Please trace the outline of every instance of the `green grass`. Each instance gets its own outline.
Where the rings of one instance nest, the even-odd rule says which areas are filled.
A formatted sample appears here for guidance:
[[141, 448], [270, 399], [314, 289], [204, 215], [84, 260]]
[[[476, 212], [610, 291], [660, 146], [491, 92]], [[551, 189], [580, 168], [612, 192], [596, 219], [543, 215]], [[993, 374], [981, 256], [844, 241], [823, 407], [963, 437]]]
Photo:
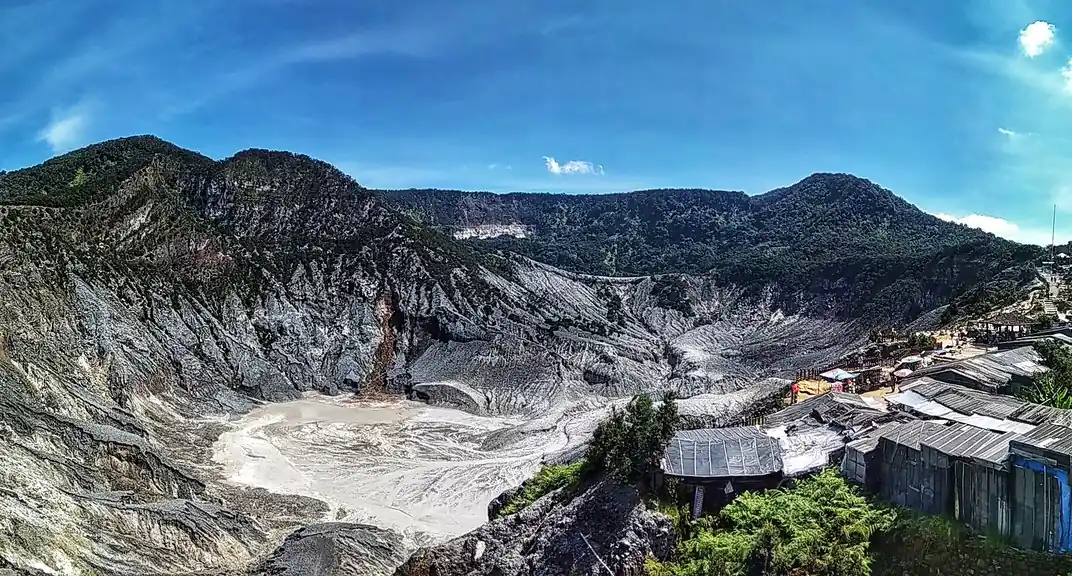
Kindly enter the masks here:
[[507, 500], [498, 513], [499, 517], [518, 513], [541, 497], [555, 490], [577, 484], [581, 479], [585, 464], [583, 460], [567, 464], [560, 464], [544, 465], [536, 475], [523, 483], [519, 492]]

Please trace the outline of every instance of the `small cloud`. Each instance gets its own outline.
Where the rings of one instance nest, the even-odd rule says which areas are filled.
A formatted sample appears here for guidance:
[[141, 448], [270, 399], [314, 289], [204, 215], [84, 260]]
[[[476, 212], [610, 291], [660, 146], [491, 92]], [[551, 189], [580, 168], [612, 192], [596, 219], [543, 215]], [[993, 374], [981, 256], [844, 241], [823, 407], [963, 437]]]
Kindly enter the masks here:
[[496, 163], [492, 163], [487, 166], [488, 170], [512, 170], [512, 165], [505, 165]]
[[1072, 93], [1072, 58], [1070, 58], [1066, 64], [1061, 70], [1061, 74], [1063, 81], [1063, 88], [1066, 93]]
[[1042, 54], [1048, 47], [1052, 45], [1055, 39], [1056, 27], [1052, 24], [1040, 20], [1032, 23], [1021, 30], [1019, 34], [1019, 43], [1025, 55], [1031, 59]]
[[604, 175], [604, 170], [602, 165], [595, 165], [591, 162], [579, 160], [571, 160], [560, 164], [554, 157], [543, 157], [547, 171], [552, 174], [593, 174]]
[[37, 141], [47, 143], [55, 153], [66, 152], [76, 147], [84, 142], [86, 128], [88, 127], [90, 120], [88, 112], [84, 106], [77, 106], [70, 109], [54, 112], [48, 125], [39, 132]]
[[1021, 142], [1030, 137], [1036, 137], [1039, 135], [1033, 132], [1020, 132], [1005, 128], [1000, 127], [996, 130], [1001, 136], [1005, 137], [1008, 142], [1012, 143], [1016, 142], [1017, 143]]

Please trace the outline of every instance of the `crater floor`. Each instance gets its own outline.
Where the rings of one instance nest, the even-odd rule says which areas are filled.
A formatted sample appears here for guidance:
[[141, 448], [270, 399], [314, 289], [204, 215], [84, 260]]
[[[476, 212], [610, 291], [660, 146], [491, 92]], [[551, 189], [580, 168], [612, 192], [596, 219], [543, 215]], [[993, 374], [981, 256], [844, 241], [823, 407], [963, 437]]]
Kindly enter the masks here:
[[400, 532], [410, 547], [441, 542], [470, 531], [487, 521], [487, 503], [506, 489], [519, 484], [537, 470], [544, 455], [571, 447], [584, 440], [584, 434], [570, 434], [580, 420], [590, 420], [595, 410], [574, 413], [574, 417], [554, 419], [545, 426], [534, 427], [515, 419], [471, 415], [465, 412], [408, 401], [374, 402], [309, 394], [298, 401], [263, 405], [231, 422], [213, 446], [215, 463], [221, 464], [228, 482], [267, 489], [274, 492], [309, 496], [326, 502], [331, 508], [330, 519], [372, 524]]

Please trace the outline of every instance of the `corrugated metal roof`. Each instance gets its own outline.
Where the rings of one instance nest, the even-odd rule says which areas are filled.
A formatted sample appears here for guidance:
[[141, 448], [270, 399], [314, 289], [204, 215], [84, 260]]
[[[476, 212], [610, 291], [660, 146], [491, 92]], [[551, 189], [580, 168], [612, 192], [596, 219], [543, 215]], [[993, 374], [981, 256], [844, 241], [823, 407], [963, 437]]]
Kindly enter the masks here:
[[1010, 418], [1016, 420], [1036, 424], [1052, 423], [1067, 426], [1072, 426], [1072, 411], [1031, 403], [1025, 403], [1023, 407], [1012, 414]]
[[1040, 364], [1041, 359], [1031, 346], [989, 353], [951, 362], [945, 362], [917, 370], [913, 373], [913, 377], [936, 376], [945, 373], [953, 373], [976, 384], [982, 388], [994, 390], [1004, 387], [1014, 375], [1028, 377], [1047, 369]]
[[[1004, 415], [1015, 413], [1026, 403], [1014, 398], [986, 393], [961, 386], [934, 381], [929, 378], [924, 378], [917, 384], [900, 393], [887, 396], [887, 401], [892, 404], [906, 406], [914, 411], [933, 418], [940, 418], [999, 432], [1027, 432], [1035, 425], [1014, 420]], [[953, 404], [957, 409], [946, 404]]]
[[663, 470], [667, 475], [696, 478], [722, 478], [765, 475], [782, 471], [781, 448], [778, 441], [753, 427], [686, 431], [676, 434], [667, 447], [662, 462]]
[[[808, 398], [764, 418], [764, 424], [769, 425], [777, 425], [798, 422], [816, 413], [825, 421], [855, 421], [858, 416], [865, 418], [884, 412], [884, 407], [878, 402], [858, 394], [839, 392], [829, 392]], [[851, 411], [857, 413], [850, 417]]]
[[974, 458], [995, 464], [1002, 464], [1008, 458], [1010, 442], [1022, 436], [1014, 431], [1003, 435], [987, 449], [978, 451], [980, 452], [973, 455]]
[[[1023, 433], [1029, 431], [1031, 426], [1046, 422], [1072, 426], [1072, 411], [1054, 408], [1031, 403], [1009, 396], [989, 393], [954, 384], [949, 384], [924, 377], [904, 387], [906, 391], [898, 395], [887, 396], [887, 400], [892, 403], [905, 405], [931, 416], [950, 419], [998, 431]], [[937, 404], [920, 403], [919, 398], [925, 398]], [[942, 407], [955, 411], [954, 413], [945, 412]], [[956, 412], [967, 416], [957, 417]]]
[[703, 429], [679, 431], [675, 433], [675, 437], [683, 440], [704, 441], [734, 439], [765, 438], [770, 437], [763, 430], [756, 426], [743, 426], [739, 427], [731, 427], [711, 429]]
[[1012, 441], [1013, 445], [1018, 444], [1063, 454], [1072, 455], [1072, 428], [1054, 424], [1042, 424], [1031, 431], [1022, 435]]
[[845, 445], [862, 452], [869, 452], [877, 448], [880, 438], [884, 435], [888, 435], [898, 428], [906, 424], [905, 422], [891, 422], [881, 425], [872, 430], [867, 432], [862, 436]]
[[1022, 313], [1010, 312], [1002, 312], [995, 315], [988, 319], [984, 320], [984, 322], [997, 325], [1006, 326], [1031, 326], [1036, 322]]
[[[1000, 444], [1007, 434], [995, 432], [964, 424], [956, 424], [933, 432], [928, 436], [921, 439], [921, 445], [929, 446], [939, 452], [955, 457], [975, 457], [988, 452], [996, 445]], [[1007, 451], [1008, 440], [1004, 442]]]
[[998, 343], [998, 347], [1004, 349], [1014, 348], [1026, 346], [1031, 346], [1038, 341], [1049, 340], [1060, 342], [1060, 343], [1072, 345], [1072, 337], [1063, 333], [1043, 333], [1041, 334], [1035, 334], [1014, 340], [1002, 343]]
[[936, 432], [946, 427], [947, 423], [931, 421], [906, 422], [897, 427], [879, 432], [877, 436], [898, 444], [906, 446], [919, 451], [922, 440], [931, 436]]

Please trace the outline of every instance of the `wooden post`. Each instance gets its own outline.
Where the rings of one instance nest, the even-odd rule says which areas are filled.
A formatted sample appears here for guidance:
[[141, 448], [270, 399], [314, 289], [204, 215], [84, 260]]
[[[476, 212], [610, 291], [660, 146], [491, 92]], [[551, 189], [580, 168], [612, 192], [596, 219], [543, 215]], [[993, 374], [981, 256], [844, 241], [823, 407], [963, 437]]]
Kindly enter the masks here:
[[704, 496], [704, 485], [695, 485], [694, 490], [692, 508], [692, 519], [698, 518], [702, 511], [702, 508]]

